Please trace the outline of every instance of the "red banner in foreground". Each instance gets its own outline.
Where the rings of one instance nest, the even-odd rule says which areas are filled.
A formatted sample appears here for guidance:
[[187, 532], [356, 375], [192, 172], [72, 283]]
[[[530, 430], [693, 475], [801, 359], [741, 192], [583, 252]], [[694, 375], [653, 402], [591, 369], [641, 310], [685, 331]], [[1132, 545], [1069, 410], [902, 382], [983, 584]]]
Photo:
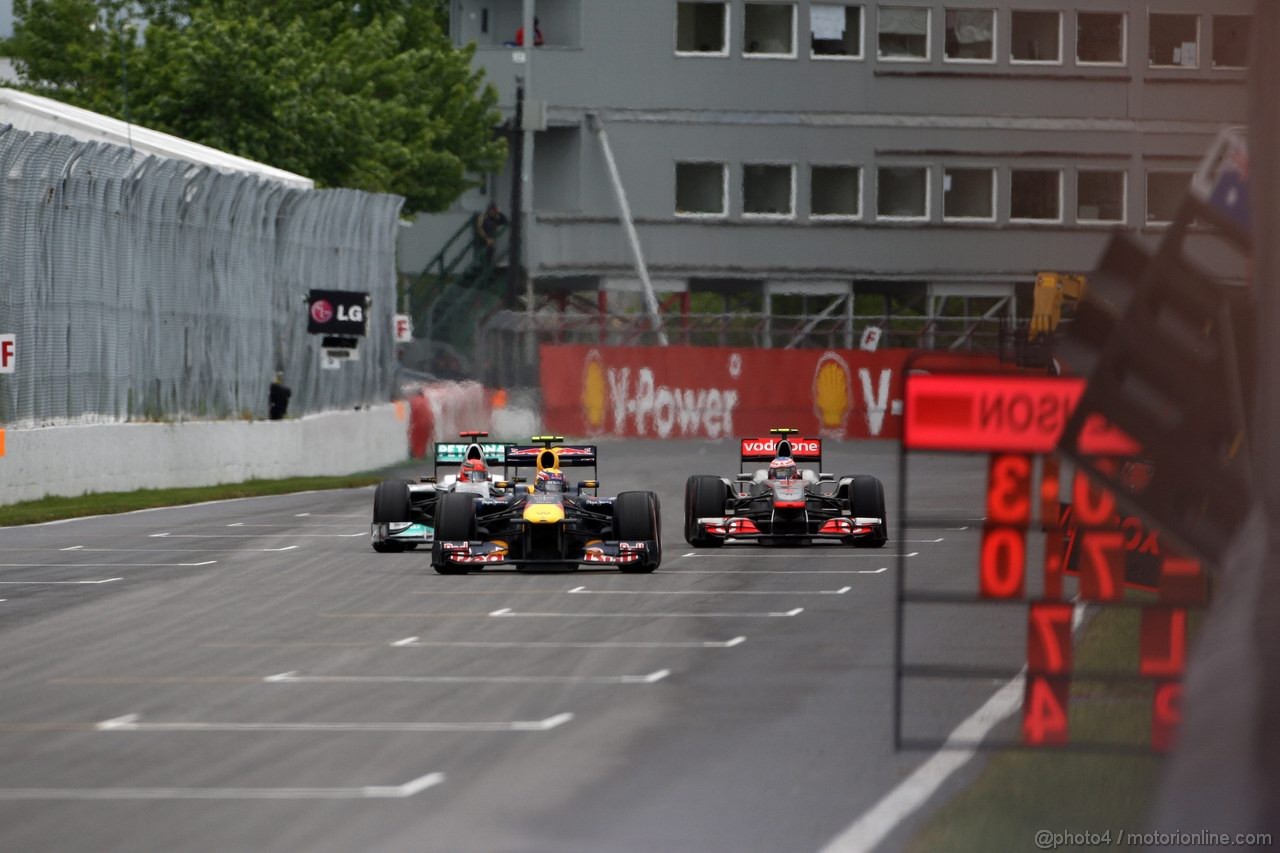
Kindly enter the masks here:
[[[571, 435], [607, 435], [662, 438], [764, 435], [773, 427], [795, 427], [801, 434], [845, 438], [900, 438], [904, 365], [911, 351], [737, 349], [681, 346], [659, 347], [598, 347], [571, 345], [543, 345], [540, 364], [545, 424], [549, 431]], [[949, 358], [950, 365], [978, 367], [970, 358]]]

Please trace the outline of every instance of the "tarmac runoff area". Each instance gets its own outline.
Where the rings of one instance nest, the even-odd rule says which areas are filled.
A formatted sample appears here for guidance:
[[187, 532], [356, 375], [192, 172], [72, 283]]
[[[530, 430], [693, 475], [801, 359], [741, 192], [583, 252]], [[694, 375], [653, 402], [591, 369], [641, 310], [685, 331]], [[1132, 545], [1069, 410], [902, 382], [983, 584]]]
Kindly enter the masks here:
[[[783, 551], [744, 547], [694, 551], [681, 540], [683, 480], [692, 473], [733, 474], [736, 444], [724, 442], [602, 442], [602, 493], [653, 488], [663, 501], [664, 563], [653, 576], [614, 573], [435, 575], [424, 552], [376, 555], [366, 541], [372, 489], [248, 499], [0, 530], [0, 849], [78, 851], [723, 851], [898, 850], [928, 813], [970, 778], [980, 764], [959, 753], [895, 752], [892, 746], [895, 583], [900, 561], [918, 584], [949, 590], [975, 590], [985, 465], [980, 459], [930, 457], [912, 464], [911, 528], [899, 538], [897, 448], [892, 443], [827, 444], [827, 471], [878, 474], [889, 488], [891, 541], [882, 551], [821, 547]], [[1020, 615], [974, 622], [973, 614], [954, 608], [909, 623], [908, 648], [918, 656], [947, 654], [1017, 668], [1026, 638]], [[915, 734], [985, 733], [1003, 685], [988, 679], [910, 698], [905, 724]]]

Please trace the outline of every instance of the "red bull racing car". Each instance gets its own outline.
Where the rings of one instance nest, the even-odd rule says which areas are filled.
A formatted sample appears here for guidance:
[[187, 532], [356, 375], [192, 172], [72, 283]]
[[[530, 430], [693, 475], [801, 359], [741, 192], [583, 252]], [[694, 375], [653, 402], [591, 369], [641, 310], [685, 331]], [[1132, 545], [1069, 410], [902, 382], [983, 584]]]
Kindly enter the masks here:
[[[655, 493], [644, 491], [623, 492], [614, 497], [599, 497], [595, 471], [598, 449], [594, 446], [561, 446], [559, 436], [534, 436], [536, 444], [507, 446], [504, 461], [504, 479], [495, 483], [494, 493], [488, 496], [458, 491], [440, 495], [435, 508], [432, 565], [441, 574], [461, 574], [487, 568], [510, 566], [521, 570], [570, 571], [580, 566], [614, 566], [626, 573], [650, 573], [661, 563], [659, 503]], [[592, 477], [571, 485], [563, 469], [590, 468]], [[536, 472], [532, 486], [516, 474], [530, 468]]]
[[[690, 476], [685, 491], [685, 538], [693, 547], [720, 547], [728, 543], [758, 543], [762, 545], [805, 545], [816, 542], [830, 542], [864, 548], [881, 548], [889, 541], [883, 483], [871, 475], [837, 476], [821, 472], [822, 440], [794, 437], [796, 429], [773, 429], [769, 437], [741, 439], [740, 472], [734, 480], [708, 475]], [[746, 471], [748, 462], [767, 463], [767, 467]], [[815, 468], [800, 467], [805, 463], [815, 463]]]

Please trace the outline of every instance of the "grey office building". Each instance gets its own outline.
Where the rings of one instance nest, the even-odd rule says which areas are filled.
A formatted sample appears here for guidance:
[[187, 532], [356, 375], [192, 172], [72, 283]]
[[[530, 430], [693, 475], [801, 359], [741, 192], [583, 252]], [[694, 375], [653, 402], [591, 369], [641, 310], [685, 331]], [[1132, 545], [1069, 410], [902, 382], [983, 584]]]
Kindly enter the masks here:
[[[1191, 173], [1219, 130], [1245, 121], [1251, 0], [865, 0], [536, 0], [542, 46], [514, 46], [523, 0], [453, 0], [450, 25], [457, 44], [476, 43], [475, 61], [500, 93], [504, 113], [515, 107], [517, 77], [529, 73], [526, 126], [535, 127], [531, 213], [525, 218], [526, 260], [538, 292], [635, 289], [637, 274], [595, 120], [606, 130], [650, 273], [660, 293], [757, 285], [766, 298], [783, 293], [846, 294], [900, 288], [934, 297], [1007, 295], [1042, 271], [1087, 271], [1117, 228], [1156, 241], [1173, 216]], [[436, 248], [439, 220], [405, 232], [402, 255], [405, 268], [419, 269]], [[505, 208], [509, 200], [510, 173], [462, 199], [459, 212], [481, 210], [491, 195]]]

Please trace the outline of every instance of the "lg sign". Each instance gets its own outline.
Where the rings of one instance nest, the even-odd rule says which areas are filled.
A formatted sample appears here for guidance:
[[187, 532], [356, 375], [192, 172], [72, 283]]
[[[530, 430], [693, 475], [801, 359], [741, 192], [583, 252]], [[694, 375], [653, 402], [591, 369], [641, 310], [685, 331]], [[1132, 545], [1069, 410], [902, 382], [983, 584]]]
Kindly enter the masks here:
[[366, 316], [369, 298], [367, 293], [351, 291], [312, 290], [309, 297], [309, 314], [308, 333], [341, 336], [363, 336], [366, 332]]
[[335, 319], [342, 322], [348, 321], [358, 323], [363, 323], [363, 309], [357, 305], [340, 305], [335, 312], [333, 307], [327, 300], [318, 300], [311, 306], [311, 317], [316, 323], [325, 324], [329, 323]]
[[15, 371], [16, 349], [16, 335], [10, 334], [0, 334], [0, 373], [12, 373]]

